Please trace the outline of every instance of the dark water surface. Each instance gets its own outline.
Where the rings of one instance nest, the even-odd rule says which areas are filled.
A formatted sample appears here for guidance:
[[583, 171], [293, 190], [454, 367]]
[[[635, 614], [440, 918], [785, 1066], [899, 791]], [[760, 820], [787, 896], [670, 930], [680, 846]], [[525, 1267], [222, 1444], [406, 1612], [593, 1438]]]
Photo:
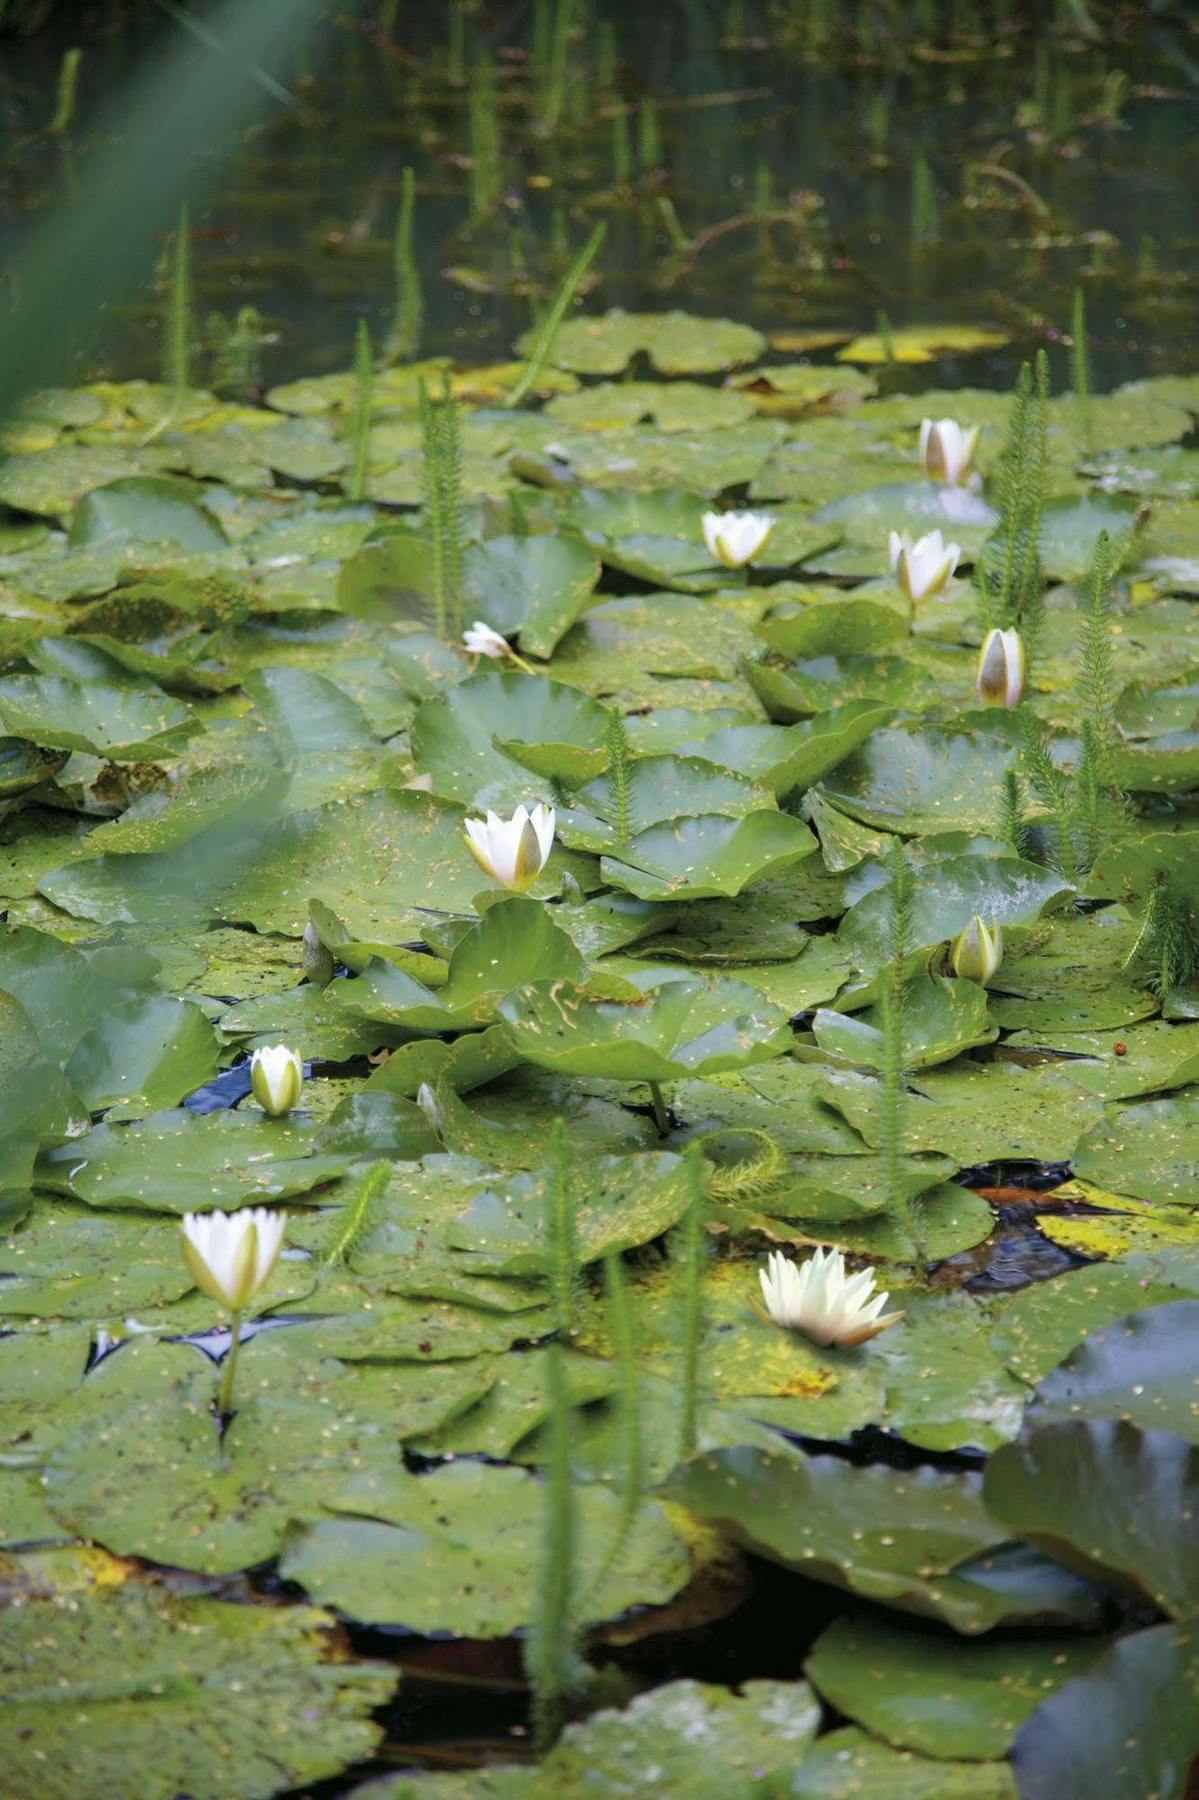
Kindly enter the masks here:
[[[555, 129], [544, 130], [545, 56], [533, 54], [538, 7], [404, 2], [390, 38], [362, 0], [331, 10], [312, 39], [296, 47], [291, 105], [263, 94], [256, 124], [206, 157], [192, 222], [200, 318], [252, 305], [264, 318], [266, 381], [346, 365], [358, 317], [385, 333], [393, 304], [391, 243], [404, 166], [416, 171], [416, 252], [426, 303], [421, 350], [474, 360], [506, 355], [597, 218], [610, 226], [588, 303], [733, 314], [770, 330], [872, 329], [881, 308], [895, 325], [947, 321], [998, 324], [1014, 338], [1005, 352], [935, 365], [937, 383], [1006, 384], [1018, 356], [1068, 333], [1073, 288], [1085, 290], [1096, 384], [1198, 367], [1199, 213], [1193, 176], [1199, 94], [1199, 30], [1191, 8], [1101, 7], [1102, 37], [1055, 26], [1052, 6], [915, 7], [892, 29], [882, 6], [664, 0], [576, 7]], [[140, 69], [168, 66], [180, 27], [144, 7], [122, 25], [110, 9], [60, 5], [32, 38], [0, 38], [0, 251], [6, 255], [47, 206], [70, 194], [95, 147], [91, 121]], [[112, 374], [158, 374], [161, 298], [148, 288], [102, 325], [97, 365]], [[48, 136], [61, 52], [81, 45], [79, 118], [66, 136]], [[923, 386], [929, 366], [888, 372], [890, 381]], [[923, 14], [941, 21], [930, 37], [912, 22]], [[1053, 374], [1066, 385], [1065, 349]]]

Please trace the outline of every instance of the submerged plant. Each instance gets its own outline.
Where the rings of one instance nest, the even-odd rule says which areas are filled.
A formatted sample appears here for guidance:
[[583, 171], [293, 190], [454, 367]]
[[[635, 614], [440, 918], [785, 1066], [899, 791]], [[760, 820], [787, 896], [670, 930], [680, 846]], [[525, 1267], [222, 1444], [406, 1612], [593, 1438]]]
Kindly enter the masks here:
[[304, 1066], [300, 1055], [281, 1043], [274, 1046], [256, 1049], [251, 1057], [250, 1074], [251, 1090], [254, 1098], [269, 1117], [282, 1117], [297, 1104], [303, 1088]]
[[511, 892], [524, 892], [542, 871], [550, 855], [556, 828], [555, 808], [539, 802], [530, 810], [521, 804], [507, 821], [489, 809], [485, 819], [469, 818], [464, 822], [468, 848], [483, 871]]
[[385, 353], [388, 363], [414, 358], [419, 347], [424, 311], [423, 291], [414, 249], [415, 197], [415, 171], [407, 166], [402, 173], [400, 202], [393, 245], [394, 311]]
[[180, 209], [172, 246], [164, 340], [164, 380], [170, 391], [169, 408], [170, 416], [177, 417], [182, 410], [190, 384], [192, 332], [192, 287], [191, 254], [188, 207], [184, 204]]
[[710, 512], [703, 513], [701, 525], [704, 542], [711, 557], [732, 570], [747, 566], [765, 547], [776, 524], [772, 515], [750, 511]]
[[281, 1249], [287, 1219], [283, 1213], [262, 1208], [247, 1208], [228, 1215], [221, 1211], [184, 1214], [181, 1227], [185, 1260], [197, 1288], [230, 1312], [231, 1341], [224, 1360], [217, 1404], [218, 1415], [224, 1420], [230, 1413], [240, 1342], [242, 1315], [252, 1299], [261, 1291], [276, 1265]]
[[442, 394], [435, 402], [422, 379], [419, 389], [419, 410], [422, 433], [422, 470], [425, 534], [430, 553], [435, 628], [442, 639], [459, 638], [462, 631], [463, 557], [461, 445], [459, 412], [447, 370], [444, 374]]
[[705, 1218], [707, 1196], [706, 1165], [698, 1143], [688, 1147], [685, 1161], [689, 1190], [689, 1205], [676, 1239], [679, 1253], [679, 1301], [681, 1353], [679, 1459], [684, 1460], [696, 1451], [698, 1435], [699, 1360], [703, 1329], [703, 1276], [707, 1253]]
[[365, 320], [360, 319], [357, 324], [352, 374], [353, 395], [348, 424], [351, 459], [351, 471], [347, 480], [347, 496], [353, 503], [361, 503], [365, 496], [369, 451], [369, 439], [372, 419], [374, 373], [370, 333]]
[[1138, 964], [1146, 969], [1148, 981], [1154, 992], [1163, 999], [1175, 989], [1192, 981], [1199, 972], [1199, 916], [1194, 899], [1173, 879], [1163, 873], [1158, 875], [1150, 891], [1140, 930], [1124, 966]]
[[392, 1170], [389, 1159], [382, 1157], [370, 1164], [366, 1172], [352, 1188], [336, 1215], [331, 1233], [320, 1254], [319, 1260], [324, 1267], [334, 1267], [344, 1264], [351, 1252], [371, 1228], [376, 1204], [388, 1186]]
[[1084, 445], [1089, 454], [1094, 449], [1092, 424], [1089, 349], [1084, 295], [1081, 288], [1076, 288], [1073, 295], [1072, 312], [1070, 362], [1072, 383], [1079, 410]]
[[900, 1321], [902, 1313], [884, 1313], [890, 1292], [873, 1293], [877, 1282], [872, 1267], [847, 1278], [843, 1252], [819, 1248], [800, 1266], [779, 1252], [772, 1252], [759, 1276], [765, 1306], [771, 1322], [783, 1328], [797, 1331], [822, 1347], [855, 1348]]
[[586, 242], [568, 267], [539, 327], [523, 372], [504, 402], [510, 408], [518, 405], [538, 381], [549, 359], [557, 333], [606, 236], [606, 223], [602, 220], [593, 229]]
[[629, 800], [629, 784], [631, 772], [631, 761], [628, 735], [621, 715], [614, 709], [610, 709], [605, 732], [605, 740], [609, 761], [607, 776], [614, 833], [617, 845], [623, 847], [628, 839], [630, 831]]

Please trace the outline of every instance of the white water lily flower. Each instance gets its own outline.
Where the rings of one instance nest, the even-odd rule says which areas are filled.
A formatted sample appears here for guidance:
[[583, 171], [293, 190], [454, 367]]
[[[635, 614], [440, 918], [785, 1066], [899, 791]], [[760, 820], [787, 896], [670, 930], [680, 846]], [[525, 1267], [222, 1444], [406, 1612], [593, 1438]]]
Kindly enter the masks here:
[[982, 704], [1000, 703], [1008, 709], [1016, 708], [1022, 700], [1025, 684], [1026, 661], [1024, 644], [1019, 632], [1013, 629], [991, 629], [981, 646], [976, 672], [976, 695]]
[[489, 810], [485, 819], [469, 818], [464, 823], [469, 848], [482, 869], [504, 887], [517, 892], [527, 889], [543, 869], [550, 855], [556, 828], [556, 809], [540, 802], [530, 811], [522, 804], [508, 821]]
[[819, 1345], [848, 1348], [858, 1346], [900, 1320], [902, 1314], [881, 1315], [889, 1297], [887, 1291], [870, 1298], [876, 1283], [873, 1267], [847, 1278], [843, 1253], [819, 1249], [800, 1267], [778, 1252], [772, 1252], [759, 1276], [769, 1318], [779, 1326], [800, 1332]]
[[889, 532], [889, 554], [890, 566], [906, 596], [913, 601], [931, 598], [941, 591], [956, 568], [961, 555], [961, 547], [956, 543], [945, 544], [939, 528], [914, 541], [908, 533]]
[[702, 519], [702, 531], [706, 548], [714, 559], [733, 569], [745, 566], [763, 549], [776, 523], [771, 515], [749, 511], [727, 511], [722, 513], [706, 512]]
[[247, 1208], [228, 1215], [221, 1211], [185, 1214], [182, 1221], [184, 1255], [194, 1282], [207, 1296], [239, 1314], [264, 1285], [277, 1262], [282, 1245], [286, 1221], [285, 1214], [263, 1208]]
[[1002, 963], [1003, 952], [1002, 928], [997, 924], [989, 928], [980, 915], [974, 915], [968, 925], [955, 942], [952, 954], [952, 966], [956, 975], [985, 987]]
[[969, 478], [982, 427], [976, 425], [967, 430], [950, 418], [935, 421], [925, 418], [920, 426], [919, 459], [923, 473], [929, 480], [949, 485], [960, 485]]
[[507, 658], [510, 654], [510, 646], [505, 638], [482, 620], [477, 620], [463, 634], [463, 644], [470, 653], [481, 655], [498, 660]]
[[303, 1061], [297, 1053], [282, 1044], [258, 1049], [253, 1052], [250, 1071], [251, 1089], [254, 1098], [268, 1116], [277, 1117], [286, 1114], [299, 1100], [303, 1085], [304, 1075]]

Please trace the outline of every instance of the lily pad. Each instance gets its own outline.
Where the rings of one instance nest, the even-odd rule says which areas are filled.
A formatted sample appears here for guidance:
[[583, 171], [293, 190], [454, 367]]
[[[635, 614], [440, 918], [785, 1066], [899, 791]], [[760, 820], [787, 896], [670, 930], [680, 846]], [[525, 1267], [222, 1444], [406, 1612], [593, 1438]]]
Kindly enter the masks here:
[[565, 537], [528, 537], [498, 536], [468, 547], [463, 561], [470, 605], [478, 616], [504, 635], [518, 635], [524, 651], [547, 658], [586, 605], [600, 575], [600, 562], [592, 550], [578, 540]]
[[674, 820], [631, 836], [618, 856], [605, 856], [600, 865], [604, 879], [645, 900], [698, 899], [715, 896], [731, 897], [812, 853], [817, 842], [803, 822], [787, 814], [762, 810], [736, 820], [712, 814]]

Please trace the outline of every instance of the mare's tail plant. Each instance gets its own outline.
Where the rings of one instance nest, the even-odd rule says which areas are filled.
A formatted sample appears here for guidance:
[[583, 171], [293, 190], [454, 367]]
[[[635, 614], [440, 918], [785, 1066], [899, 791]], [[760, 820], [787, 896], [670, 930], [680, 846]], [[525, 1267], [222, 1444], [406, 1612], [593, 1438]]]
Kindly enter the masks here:
[[351, 460], [351, 466], [346, 488], [348, 499], [359, 504], [365, 497], [370, 432], [373, 403], [374, 370], [370, 334], [365, 320], [360, 319], [356, 331], [352, 378], [353, 394], [348, 426]]
[[706, 1165], [698, 1143], [693, 1143], [686, 1152], [685, 1165], [689, 1196], [688, 1208], [676, 1236], [679, 1259], [679, 1300], [681, 1357], [679, 1459], [684, 1460], [696, 1451], [698, 1438], [698, 1407], [699, 1363], [703, 1324], [703, 1277], [707, 1256], [705, 1221], [707, 1194]]
[[178, 417], [183, 408], [190, 383], [192, 334], [192, 281], [188, 206], [182, 205], [172, 245], [164, 339], [164, 381], [169, 390], [168, 418]]
[[608, 781], [612, 819], [617, 845], [623, 848], [630, 834], [629, 787], [631, 764], [628, 736], [623, 720], [618, 711], [613, 708], [609, 712], [606, 730], [606, 745], [609, 758]]
[[1140, 931], [1124, 966], [1136, 963], [1145, 968], [1150, 986], [1162, 999], [1174, 989], [1192, 981], [1199, 972], [1199, 913], [1194, 902], [1170, 876], [1162, 872], [1150, 890]]
[[574, 1322], [577, 1226], [564, 1123], [560, 1116], [552, 1127], [544, 1219], [551, 1310], [556, 1334], [546, 1350], [546, 1420], [542, 1529], [533, 1615], [525, 1647], [526, 1671], [533, 1690], [534, 1741], [538, 1750], [549, 1748], [561, 1729], [571, 1697], [581, 1687], [586, 1670], [578, 1650], [577, 1511], [571, 1477], [569, 1438], [570, 1405], [565, 1364], [565, 1343]]
[[488, 56], [479, 59], [472, 72], [468, 103], [469, 185], [471, 219], [477, 219], [499, 200], [502, 189], [501, 148], [498, 107], [493, 66]]
[[1005, 445], [999, 465], [999, 526], [985, 546], [977, 569], [982, 630], [1015, 629], [1023, 639], [1027, 670], [1031, 672], [1043, 628], [1045, 580], [1040, 557], [1040, 537], [1047, 479], [1046, 444], [1049, 392], [1047, 359], [1043, 350], [1038, 352], [1034, 366], [1022, 365], [1016, 386]]
[[380, 1158], [372, 1164], [354, 1186], [345, 1202], [337, 1214], [331, 1231], [319, 1254], [320, 1265], [327, 1268], [343, 1265], [352, 1251], [372, 1227], [376, 1204], [387, 1187], [391, 1172], [391, 1164], [387, 1158]]
[[1072, 311], [1070, 364], [1072, 384], [1077, 402], [1084, 446], [1089, 454], [1094, 449], [1091, 408], [1091, 387], [1089, 349], [1084, 295], [1081, 288], [1074, 288]]
[[898, 1233], [912, 1242], [918, 1257], [922, 1253], [917, 1202], [909, 1198], [904, 1177], [906, 1092], [904, 1048], [904, 1008], [907, 960], [911, 946], [911, 925], [914, 879], [901, 840], [895, 839], [887, 856], [889, 876], [888, 959], [881, 972], [880, 1001], [882, 1037], [882, 1095], [881, 1138], [887, 1206]]
[[1053, 761], [1048, 732], [1040, 719], [1025, 706], [1019, 715], [1024, 741], [1024, 761], [1030, 784], [1037, 798], [1050, 814], [1050, 861], [1063, 878], [1073, 885], [1077, 883], [1079, 871], [1075, 840], [1075, 809], [1069, 779]]
[[1022, 802], [1019, 779], [1015, 771], [1010, 768], [1004, 772], [998, 833], [1001, 842], [1010, 846], [1017, 856], [1026, 858], [1029, 848], [1029, 832]]
[[535, 35], [535, 47], [539, 51], [533, 72], [538, 92], [538, 102], [535, 128], [540, 136], [553, 136], [561, 119], [569, 66], [569, 45], [574, 23], [575, 0], [556, 0], [551, 19], [546, 8], [541, 12], [545, 23]]
[[604, 240], [607, 224], [602, 221], [595, 226], [587, 240], [566, 271], [532, 343], [524, 371], [508, 395], [505, 404], [509, 407], [517, 406], [538, 380], [549, 358], [559, 328]]
[[610, 1250], [604, 1260], [608, 1328], [618, 1378], [617, 1397], [622, 1458], [619, 1512], [612, 1540], [586, 1590], [587, 1597], [595, 1593], [618, 1562], [640, 1512], [645, 1475], [638, 1388], [638, 1369], [632, 1316], [620, 1253]]
[[388, 364], [414, 358], [419, 345], [424, 313], [424, 301], [418, 266], [414, 254], [415, 176], [412, 167], [405, 167], [402, 176], [401, 196], [393, 247], [393, 267], [395, 296], [393, 317], [385, 354]]
[[1077, 835], [1085, 866], [1089, 869], [1112, 830], [1121, 798], [1114, 766], [1116, 689], [1110, 625], [1110, 593], [1115, 561], [1107, 532], [1100, 532], [1084, 582], [1084, 611], [1080, 681], [1080, 753], [1075, 780], [1075, 807], [1077, 818]]
[[442, 638], [457, 640], [462, 633], [462, 559], [463, 555], [461, 445], [459, 411], [452, 394], [448, 370], [444, 372], [442, 394], [436, 402], [421, 381], [419, 405], [423, 444], [422, 472], [425, 503], [425, 530], [431, 556], [434, 620], [435, 629]]

